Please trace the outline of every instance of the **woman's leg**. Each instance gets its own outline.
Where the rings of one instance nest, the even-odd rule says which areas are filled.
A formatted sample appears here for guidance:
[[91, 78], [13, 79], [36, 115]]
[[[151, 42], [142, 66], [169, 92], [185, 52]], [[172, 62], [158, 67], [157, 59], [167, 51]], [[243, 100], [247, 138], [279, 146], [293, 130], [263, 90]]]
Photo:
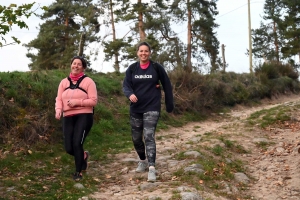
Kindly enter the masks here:
[[130, 119], [132, 138], [133, 144], [136, 151], [141, 161], [146, 159], [145, 149], [145, 145], [143, 139], [143, 114], [141, 113], [130, 113]]
[[76, 172], [81, 172], [83, 163], [84, 163], [84, 155], [83, 144], [93, 124], [93, 114], [78, 114], [80, 115], [76, 115], [76, 121], [74, 129], [73, 146], [74, 155], [75, 159]]
[[148, 160], [149, 167], [151, 166], [155, 167], [156, 153], [156, 152], [155, 131], [160, 114], [160, 112], [156, 111], [150, 111], [143, 114], [143, 126], [144, 138], [146, 147], [146, 151]]
[[75, 124], [74, 121], [74, 116], [70, 116], [72, 117], [64, 117], [63, 120], [63, 127], [64, 143], [65, 151], [69, 154], [73, 156], [74, 156], [73, 142], [73, 138], [74, 132], [73, 132]]

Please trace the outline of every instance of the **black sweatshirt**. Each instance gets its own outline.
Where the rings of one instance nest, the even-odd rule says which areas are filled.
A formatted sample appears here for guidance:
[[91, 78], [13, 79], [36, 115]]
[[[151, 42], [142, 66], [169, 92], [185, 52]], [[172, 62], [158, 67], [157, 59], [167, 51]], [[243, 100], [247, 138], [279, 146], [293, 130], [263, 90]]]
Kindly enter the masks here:
[[135, 94], [138, 100], [135, 104], [131, 102], [130, 107], [130, 112], [135, 113], [144, 113], [150, 111], [161, 111], [161, 87], [157, 88], [158, 80], [161, 82], [165, 95], [166, 112], [172, 112], [174, 108], [172, 86], [168, 76], [166, 72], [163, 67], [159, 64], [155, 62], [156, 70], [153, 66], [154, 62], [151, 60], [149, 65], [146, 69], [142, 69], [139, 62], [133, 63], [126, 71], [126, 75], [123, 82], [123, 92], [128, 99], [132, 94]]

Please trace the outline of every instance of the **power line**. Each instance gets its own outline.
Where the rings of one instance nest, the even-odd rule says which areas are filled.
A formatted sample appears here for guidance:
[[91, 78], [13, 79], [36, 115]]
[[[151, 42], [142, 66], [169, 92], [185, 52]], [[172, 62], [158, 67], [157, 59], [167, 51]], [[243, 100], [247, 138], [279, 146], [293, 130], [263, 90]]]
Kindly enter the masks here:
[[[216, 17], [216, 19], [222, 17], [235, 11], [243, 7], [248, 5], [248, 3], [245, 4], [237, 8], [235, 8], [235, 9], [228, 12], [222, 15]], [[260, 3], [265, 3], [261, 1], [255, 1], [257, 2], [252, 2], [249, 4]]]
[[13, 31], [13, 30], [10, 32], [15, 33], [38, 33], [38, 31], [33, 32], [21, 31]]
[[[216, 17], [216, 19], [224, 16], [237, 10], [243, 7], [248, 5], [248, 3], [247, 3], [243, 5], [228, 12], [222, 15]], [[253, 2], [250, 2], [250, 4], [259, 3], [265, 3], [262, 1], [257, 1]], [[185, 32], [188, 30], [184, 30], [178, 33], [176, 34], [180, 34]]]
[[[247, 3], [243, 5], [228, 12], [222, 15], [216, 17], [216, 19], [217, 19], [233, 12], [249, 4], [247, 4]], [[39, 33], [38, 31], [32, 32], [18, 31], [13, 31], [12, 29], [11, 33]], [[257, 1], [253, 2], [250, 2], [250, 4], [259, 3], [265, 3], [262, 1]], [[177, 33], [179, 34], [187, 31], [185, 29], [184, 31]]]

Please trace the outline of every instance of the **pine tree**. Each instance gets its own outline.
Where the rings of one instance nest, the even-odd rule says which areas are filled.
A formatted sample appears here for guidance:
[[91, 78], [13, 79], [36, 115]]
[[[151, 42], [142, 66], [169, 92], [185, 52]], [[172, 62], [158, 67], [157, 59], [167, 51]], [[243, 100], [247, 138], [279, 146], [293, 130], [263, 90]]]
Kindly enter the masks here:
[[185, 61], [186, 53], [185, 46], [182, 42], [178, 35], [174, 30], [171, 23], [172, 21], [172, 15], [169, 11], [168, 6], [162, 1], [156, 1], [156, 4], [151, 4], [147, 5], [146, 13], [145, 11], [144, 16], [144, 26], [147, 35], [147, 39], [151, 44], [154, 50], [152, 57], [154, 59], [158, 62], [163, 64], [166, 69], [171, 70], [175, 68], [182, 68]]
[[[166, 5], [170, 3], [163, 0], [156, 0], [145, 3], [141, 0], [134, 3], [128, 0], [118, 1], [121, 2], [120, 9], [115, 10], [116, 22], [125, 22], [130, 25], [130, 29], [125, 38], [104, 42], [105, 48], [104, 52], [111, 58], [116, 51], [122, 51], [122, 60], [129, 60], [136, 59], [136, 44], [141, 41], [146, 41], [150, 43], [152, 47], [152, 52], [151, 59], [161, 63], [169, 69], [172, 69], [177, 67], [184, 68], [188, 71], [192, 70], [191, 60], [197, 60], [194, 64], [196, 68], [203, 63], [205, 54], [209, 57], [211, 65], [211, 71], [217, 70], [218, 66], [217, 62], [218, 56], [219, 42], [216, 36], [215, 28], [219, 26], [215, 23], [214, 18], [218, 13], [216, 10], [216, 0], [211, 1], [205, 0], [198, 1], [194, 0], [188, 4], [184, 1], [175, 1], [170, 5]], [[187, 46], [179, 37], [174, 29], [173, 24], [182, 25], [189, 23], [190, 42]], [[191, 12], [187, 13], [187, 5], [190, 6]], [[191, 20], [187, 23], [187, 16], [190, 16]], [[191, 63], [188, 69], [186, 63]]]
[[[122, 48], [122, 58], [125, 60], [136, 60], [136, 44], [141, 41], [145, 41], [149, 42], [153, 50], [151, 55], [151, 59], [159, 61], [157, 59], [161, 52], [161, 48], [165, 45], [164, 44], [161, 39], [161, 30], [164, 24], [165, 16], [161, 19], [157, 18], [162, 16], [159, 14], [163, 11], [160, 10], [167, 8], [163, 1], [159, 0], [149, 2], [144, 4], [142, 0], [137, 0], [137, 2], [133, 3], [127, 0], [123, 0], [122, 3], [121, 8], [115, 11], [117, 22], [125, 22], [128, 24], [132, 24], [129, 31], [124, 39], [118, 41], [118, 44], [124, 44], [124, 48]], [[155, 23], [158, 19], [161, 23], [159, 24]]]
[[281, 51], [283, 54], [284, 58], [289, 58], [295, 55], [298, 55], [300, 60], [300, 17], [299, 13], [300, 5], [300, 0], [282, 0], [283, 4], [283, 7], [285, 11], [285, 16], [284, 14], [283, 22], [281, 28], [284, 32], [284, 37], [285, 41]]
[[209, 57], [211, 66], [210, 69], [211, 72], [215, 72], [219, 67], [218, 62], [219, 46], [219, 42], [216, 36], [215, 30], [218, 26], [215, 22], [215, 17], [218, 13], [216, 4], [216, 0], [188, 0], [184, 1], [182, 0], [180, 1], [174, 1], [170, 8], [172, 13], [176, 18], [175, 20], [181, 23], [187, 23], [188, 30], [187, 31], [187, 64], [185, 67], [185, 71], [192, 71], [192, 69], [197, 67], [192, 65], [192, 60], [197, 60], [197, 63], [203, 63], [205, 54]]
[[117, 38], [117, 26], [118, 24], [116, 19], [115, 21], [115, 15], [114, 11], [115, 11], [117, 6], [118, 8], [120, 3], [119, 1], [111, 0], [100, 0], [98, 4], [101, 8], [103, 12], [104, 24], [107, 28], [108, 26], [111, 31], [110, 31], [106, 34], [103, 37], [102, 44], [104, 48], [103, 52], [104, 52], [105, 56], [104, 61], [109, 61], [110, 59], [114, 59], [114, 66], [115, 72], [119, 73], [120, 71], [120, 64], [121, 62], [120, 57], [122, 50], [128, 46], [128, 45], [122, 36], [122, 38]]
[[27, 57], [31, 59], [31, 62], [28, 67], [33, 70], [42, 69], [57, 69], [68, 68], [70, 65], [70, 59], [79, 53], [79, 45], [81, 36], [84, 35], [84, 41], [85, 47], [92, 42], [98, 41], [99, 37], [95, 34], [99, 31], [99, 24], [97, 19], [99, 15], [98, 9], [94, 5], [92, 0], [57, 0], [49, 6], [47, 11], [40, 18], [47, 21], [40, 26], [40, 30], [37, 38], [29, 42], [26, 46], [28, 50]]
[[263, 58], [269, 60], [273, 60], [279, 62], [280, 60], [280, 50], [282, 46], [282, 42], [283, 30], [280, 29], [282, 23], [281, 16], [283, 15], [282, 4], [282, 0], [266, 0], [264, 6], [264, 14], [263, 18], [265, 21], [261, 23], [260, 28], [252, 30], [253, 42], [253, 47], [252, 51], [255, 57], [259, 58]]

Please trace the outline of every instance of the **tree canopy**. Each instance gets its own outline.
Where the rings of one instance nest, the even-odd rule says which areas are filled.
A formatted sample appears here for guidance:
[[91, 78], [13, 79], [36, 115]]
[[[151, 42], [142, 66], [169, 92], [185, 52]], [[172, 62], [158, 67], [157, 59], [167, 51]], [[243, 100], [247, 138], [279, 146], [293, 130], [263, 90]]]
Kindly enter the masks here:
[[[218, 14], [217, 0], [151, 0], [146, 2], [142, 0], [133, 1], [129, 0], [105, 0], [96, 2], [91, 0], [56, 0], [40, 18], [46, 21], [40, 25], [40, 31], [37, 38], [26, 45], [28, 52], [27, 56], [31, 59], [30, 69], [53, 69], [66, 68], [69, 64], [69, 60], [72, 56], [80, 54], [86, 57], [89, 61], [92, 55], [104, 54], [106, 62], [113, 60], [115, 71], [119, 72], [121, 66], [126, 68], [136, 57], [136, 44], [142, 41], [148, 41], [152, 47], [152, 59], [160, 63], [168, 70], [182, 69], [188, 72], [197, 71], [211, 73], [218, 72], [223, 64], [220, 58], [220, 43], [217, 36], [219, 26], [215, 19]], [[299, 18], [298, 9], [300, 5], [300, 0], [265, 0], [263, 20], [260, 27], [252, 30], [253, 52], [255, 58], [273, 60], [278, 62], [290, 60], [297, 54], [300, 58], [299, 30]], [[102, 51], [89, 51], [91, 44], [96, 44]], [[182, 32], [186, 33], [186, 37], [182, 37]], [[187, 27], [184, 31], [181, 27]]]
[[300, 45], [299, 41], [300, 27], [299, 18], [300, 20], [299, 10], [300, 4], [300, 0], [266, 0], [264, 7], [264, 13], [260, 28], [252, 30], [253, 42], [253, 52], [255, 57], [259, 58], [263, 58], [270, 61], [282, 62], [287, 61], [291, 63], [296, 63], [292, 56], [298, 55], [300, 59]]
[[[29, 29], [24, 19], [22, 18], [28, 18], [32, 15], [36, 15], [34, 11], [32, 9], [35, 2], [27, 4], [25, 4], [18, 6], [17, 4], [13, 4], [13, 3], [8, 6], [4, 6], [0, 5], [0, 36], [1, 38], [0, 43], [0, 47], [1, 47], [12, 44], [17, 43], [19, 44], [21, 42], [17, 38], [13, 36], [11, 37], [13, 41], [8, 43], [4, 36], [9, 33], [12, 29], [13, 24], [14, 25], [18, 25], [17, 26], [22, 29], [25, 28]], [[47, 7], [42, 7], [43, 10], [47, 9], [45, 8]]]
[[[28, 50], [27, 57], [31, 59], [29, 66], [30, 69], [61, 69], [69, 67], [69, 62], [72, 57], [79, 54], [80, 50], [80, 44], [83, 44], [83, 48], [92, 42], [98, 42], [99, 37], [95, 34], [99, 32], [100, 28], [98, 21], [99, 12], [92, 0], [57, 0], [49, 6], [47, 11], [41, 16], [41, 19], [45, 20], [45, 23], [41, 24], [39, 33], [36, 39], [29, 42], [26, 46]], [[90, 54], [82, 54], [88, 61]]]

